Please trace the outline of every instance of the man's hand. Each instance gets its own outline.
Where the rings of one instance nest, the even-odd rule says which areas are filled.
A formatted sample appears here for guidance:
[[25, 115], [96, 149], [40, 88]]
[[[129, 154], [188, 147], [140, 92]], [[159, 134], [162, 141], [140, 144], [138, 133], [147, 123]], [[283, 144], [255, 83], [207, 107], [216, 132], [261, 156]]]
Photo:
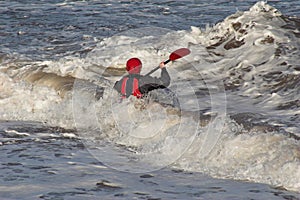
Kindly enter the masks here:
[[165, 66], [164, 62], [161, 62], [159, 65], [159, 66], [161, 69], [165, 68]]

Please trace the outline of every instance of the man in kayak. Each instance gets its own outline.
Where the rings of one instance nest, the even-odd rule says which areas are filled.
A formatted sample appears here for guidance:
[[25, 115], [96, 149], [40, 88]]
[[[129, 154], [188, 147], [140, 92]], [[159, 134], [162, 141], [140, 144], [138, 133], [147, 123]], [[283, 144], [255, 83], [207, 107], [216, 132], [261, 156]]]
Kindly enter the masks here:
[[114, 88], [115, 89], [122, 95], [122, 98], [127, 98], [132, 95], [138, 97], [136, 98], [141, 98], [146, 95], [146, 94], [152, 90], [161, 88], [165, 88], [169, 86], [170, 84], [170, 77], [165, 67], [165, 65], [162, 61], [159, 66], [161, 70], [161, 77], [159, 78], [149, 76], [145, 76], [141, 75], [140, 74], [142, 67], [142, 62], [137, 58], [131, 58], [127, 61], [126, 65], [126, 69], [128, 73], [129, 74], [125, 76], [115, 83]]

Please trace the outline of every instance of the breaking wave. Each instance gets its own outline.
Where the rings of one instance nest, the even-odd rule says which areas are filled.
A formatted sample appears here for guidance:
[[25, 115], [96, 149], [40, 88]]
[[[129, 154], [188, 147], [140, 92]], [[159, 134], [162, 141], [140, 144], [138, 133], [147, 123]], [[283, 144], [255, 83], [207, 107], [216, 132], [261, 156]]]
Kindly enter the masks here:
[[[97, 158], [118, 169], [153, 170], [169, 165], [180, 169], [203, 172], [216, 177], [238, 179], [271, 184], [299, 192], [300, 188], [299, 110], [300, 100], [299, 51], [300, 45], [299, 18], [284, 16], [276, 9], [263, 2], [257, 2], [249, 11], [239, 12], [229, 16], [221, 22], [204, 30], [193, 26], [190, 30], [174, 31], [152, 27], [128, 31], [105, 39], [98, 43], [96, 47], [84, 57], [65, 57], [58, 60], [37, 61], [18, 55], [1, 55], [0, 82], [0, 119], [6, 120], [38, 121], [50, 126], [62, 127], [68, 129], [77, 129], [78, 136], [83, 139], [93, 155], [106, 150], [107, 155]], [[188, 47], [192, 53], [184, 59], [174, 63], [168, 68], [172, 78], [171, 91], [179, 100], [180, 106], [174, 106], [171, 102], [164, 103], [161, 99], [140, 100], [130, 99], [121, 103], [117, 103], [117, 95], [112, 89], [112, 84], [124, 74], [124, 64], [129, 57], [140, 57], [144, 63], [143, 73], [149, 71], [174, 50], [181, 47]]]

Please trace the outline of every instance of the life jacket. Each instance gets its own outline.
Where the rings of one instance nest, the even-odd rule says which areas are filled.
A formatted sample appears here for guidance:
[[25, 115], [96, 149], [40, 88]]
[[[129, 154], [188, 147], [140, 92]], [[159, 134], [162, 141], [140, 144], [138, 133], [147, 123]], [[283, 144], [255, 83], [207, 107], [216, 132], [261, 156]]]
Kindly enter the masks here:
[[127, 76], [123, 78], [121, 90], [122, 98], [127, 98], [131, 95], [138, 97], [136, 98], [141, 98], [142, 96], [142, 94], [139, 89], [139, 79], [135, 77], [133, 77]]

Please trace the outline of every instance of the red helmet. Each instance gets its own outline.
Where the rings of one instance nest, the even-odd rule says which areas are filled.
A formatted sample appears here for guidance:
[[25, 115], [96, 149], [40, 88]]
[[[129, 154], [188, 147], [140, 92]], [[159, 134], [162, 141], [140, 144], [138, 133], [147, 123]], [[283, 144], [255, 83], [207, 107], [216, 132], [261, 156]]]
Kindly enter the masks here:
[[129, 74], [139, 74], [141, 70], [142, 66], [142, 62], [137, 58], [131, 58], [127, 61], [126, 66], [126, 70], [127, 70]]

